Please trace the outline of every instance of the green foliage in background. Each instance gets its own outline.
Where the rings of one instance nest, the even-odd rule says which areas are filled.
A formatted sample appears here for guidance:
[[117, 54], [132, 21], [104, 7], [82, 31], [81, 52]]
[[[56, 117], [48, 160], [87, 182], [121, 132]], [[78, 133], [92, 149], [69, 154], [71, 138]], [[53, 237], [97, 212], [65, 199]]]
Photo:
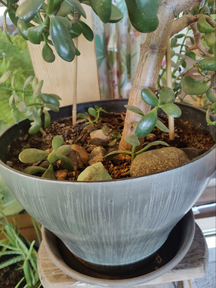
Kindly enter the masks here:
[[[12, 35], [10, 36], [13, 42], [13, 46], [8, 40], [4, 32], [0, 30], [0, 77], [9, 70], [13, 71], [13, 75], [16, 75], [16, 82], [15, 84], [17, 89], [22, 88], [25, 79], [31, 75], [34, 75], [34, 72], [27, 44], [25, 40], [19, 35], [14, 36]], [[11, 95], [11, 91], [0, 91], [1, 110], [0, 115], [0, 127], [2, 122], [9, 124], [13, 124], [14, 122], [9, 105], [9, 98]], [[10, 80], [4, 84], [6, 87], [10, 88], [11, 86]]]

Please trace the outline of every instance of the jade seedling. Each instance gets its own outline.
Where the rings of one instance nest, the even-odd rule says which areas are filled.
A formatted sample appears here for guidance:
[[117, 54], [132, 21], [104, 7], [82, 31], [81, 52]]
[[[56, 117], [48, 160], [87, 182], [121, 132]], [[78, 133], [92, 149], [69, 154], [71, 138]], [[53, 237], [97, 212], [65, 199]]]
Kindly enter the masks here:
[[169, 146], [166, 142], [162, 141], [155, 141], [151, 143], [150, 143], [140, 150], [138, 151], [136, 151], [136, 147], [140, 145], [140, 142], [138, 138], [135, 134], [131, 134], [133, 135], [126, 136], [125, 139], [126, 142], [132, 145], [132, 150], [130, 151], [124, 151], [116, 150], [118, 151], [113, 151], [106, 155], [105, 158], [107, 160], [111, 159], [117, 155], [120, 154], [126, 154], [131, 156], [131, 162], [133, 161], [136, 156], [146, 151], [151, 147], [153, 146], [160, 145]]
[[33, 148], [29, 148], [22, 151], [19, 155], [19, 160], [24, 163], [36, 163], [43, 160], [47, 159], [49, 163], [49, 165], [47, 169], [43, 167], [37, 166], [31, 166], [24, 169], [23, 172], [29, 174], [35, 174], [41, 172], [43, 172], [42, 178], [56, 179], [53, 167], [56, 162], [56, 161], [61, 160], [62, 165], [69, 171], [73, 171], [73, 164], [70, 159], [66, 156], [70, 153], [71, 149], [71, 145], [62, 145], [64, 140], [63, 140], [62, 136], [58, 135], [53, 138], [52, 142], [52, 146], [53, 150], [51, 153], [38, 149]]
[[157, 112], [160, 107], [167, 115], [174, 117], [181, 117], [181, 110], [177, 105], [173, 103], [175, 99], [175, 94], [171, 88], [165, 87], [160, 92], [159, 99], [150, 89], [144, 88], [141, 92], [141, 96], [144, 102], [150, 106], [154, 107], [150, 112], [145, 115], [140, 109], [134, 106], [128, 105], [124, 106], [129, 110], [142, 116], [142, 119], [136, 124], [135, 131], [135, 137], [146, 137], [152, 131], [155, 126], [159, 129], [164, 132], [169, 132], [168, 128], [157, 118]]
[[[11, 90], [12, 94], [9, 99], [9, 104], [14, 121], [18, 123], [20, 115], [25, 118], [27, 117], [31, 122], [31, 126], [29, 129], [29, 134], [36, 134], [39, 130], [44, 136], [45, 132], [43, 128], [47, 128], [51, 122], [51, 118], [49, 112], [44, 108], [47, 108], [58, 113], [60, 104], [58, 101], [62, 99], [57, 95], [53, 94], [40, 93], [43, 85], [43, 80], [39, 81], [36, 77], [31, 76], [27, 78], [24, 84], [22, 89], [15, 88], [15, 76], [13, 76], [11, 82], [11, 88], [4, 87], [0, 87], [1, 90]], [[12, 73], [11, 71], [7, 71], [0, 79], [0, 84], [4, 83], [11, 77]], [[26, 89], [32, 81], [32, 89], [28, 90]], [[44, 122], [43, 124], [42, 117], [44, 115]], [[31, 96], [31, 102], [30, 99], [30, 94]]]
[[109, 137], [111, 140], [111, 142], [109, 142], [108, 146], [114, 146], [120, 139], [121, 141], [121, 134], [119, 132], [115, 131], [113, 131], [106, 126], [105, 125], [102, 129], [102, 133], [103, 131], [104, 135], [109, 136]]
[[96, 104], [93, 109], [93, 107], [88, 108], [88, 114], [94, 118], [96, 119], [93, 120], [85, 114], [81, 113], [79, 113], [76, 115], [80, 118], [86, 119], [88, 122], [85, 123], [88, 124], [92, 124], [98, 120], [100, 116], [100, 114], [101, 112], [106, 113], [108, 112], [106, 111], [100, 107], [99, 108]]

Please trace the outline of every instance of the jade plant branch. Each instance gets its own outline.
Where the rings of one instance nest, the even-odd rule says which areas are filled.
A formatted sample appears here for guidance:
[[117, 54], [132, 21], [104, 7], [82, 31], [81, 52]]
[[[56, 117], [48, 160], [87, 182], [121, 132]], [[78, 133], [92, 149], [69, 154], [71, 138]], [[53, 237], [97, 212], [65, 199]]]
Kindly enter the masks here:
[[[180, 1], [174, 0], [163, 0], [160, 6], [158, 15], [159, 23], [158, 28], [153, 32], [148, 34], [145, 42], [142, 47], [140, 55], [140, 59], [138, 65], [135, 77], [131, 90], [128, 105], [132, 105], [140, 108], [146, 115], [150, 110], [150, 106], [146, 105], [142, 100], [141, 95], [141, 90], [144, 88], [149, 88], [154, 92], [156, 88], [157, 81], [162, 61], [166, 51], [168, 39], [173, 35], [173, 25], [175, 21], [174, 19], [176, 15], [185, 10], [202, 1], [200, 0], [186, 0]], [[131, 150], [131, 145], [124, 141], [124, 137], [133, 133], [134, 131], [133, 124], [141, 120], [141, 116], [132, 112], [127, 109], [124, 128], [121, 141], [119, 145], [119, 150]], [[176, 26], [176, 33], [180, 31], [177, 30], [178, 27], [182, 27], [182, 29], [188, 25], [184, 17], [178, 19], [179, 26]], [[197, 19], [193, 18], [193, 20], [198, 21], [198, 16]], [[181, 25], [181, 21], [186, 24]]]

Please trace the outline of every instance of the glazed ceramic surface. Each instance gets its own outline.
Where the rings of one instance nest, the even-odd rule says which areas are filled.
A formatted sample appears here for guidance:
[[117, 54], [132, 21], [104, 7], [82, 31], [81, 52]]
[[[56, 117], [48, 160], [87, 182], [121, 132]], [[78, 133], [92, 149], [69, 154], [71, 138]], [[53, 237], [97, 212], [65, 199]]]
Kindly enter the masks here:
[[[172, 170], [148, 176], [129, 179], [98, 182], [77, 182], [49, 180], [27, 175], [12, 169], [2, 162], [0, 166], [0, 173], [3, 179], [22, 205], [31, 215], [62, 240], [68, 248], [78, 257], [85, 261], [99, 265], [112, 266], [127, 265], [144, 259], [159, 249], [166, 240], [171, 230], [182, 217], [188, 212], [204, 190], [215, 169], [215, 146], [200, 157], [186, 165]], [[8, 145], [26, 131], [29, 126], [29, 121], [25, 121], [13, 126], [0, 137], [0, 158], [3, 160], [8, 150]], [[182, 106], [184, 119], [201, 122], [200, 126], [214, 134], [215, 130], [206, 126], [205, 121], [205, 113], [192, 107]], [[92, 103], [104, 108], [108, 111], [121, 111], [125, 101], [105, 101]], [[79, 111], [84, 112], [88, 106], [93, 106], [89, 104], [81, 104]]]

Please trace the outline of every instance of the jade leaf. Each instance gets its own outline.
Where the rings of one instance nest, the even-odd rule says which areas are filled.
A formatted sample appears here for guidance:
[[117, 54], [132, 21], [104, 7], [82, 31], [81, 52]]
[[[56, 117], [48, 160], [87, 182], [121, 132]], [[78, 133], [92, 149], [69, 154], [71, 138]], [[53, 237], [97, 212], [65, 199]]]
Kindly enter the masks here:
[[145, 115], [139, 108], [132, 105], [124, 105], [125, 108], [133, 112], [142, 116], [146, 116]]
[[175, 100], [175, 96], [174, 92], [171, 88], [167, 87], [165, 87], [161, 90], [159, 98], [159, 104], [161, 105], [169, 103], [171, 103]]
[[51, 47], [46, 43], [45, 43], [42, 50], [42, 56], [43, 58], [46, 62], [51, 63], [55, 60], [55, 56]]
[[24, 89], [29, 85], [32, 80], [33, 80], [34, 76], [29, 76], [25, 81], [23, 86], [23, 90]]
[[150, 89], [144, 88], [143, 90], [142, 88], [141, 95], [141, 96], [144, 102], [149, 105], [152, 106], [158, 106], [158, 98], [156, 96]]
[[34, 163], [46, 159], [49, 153], [45, 152], [45, 151], [33, 148], [29, 148], [24, 150], [19, 154], [19, 160], [24, 163]]
[[71, 150], [71, 146], [69, 145], [64, 145], [60, 147], [56, 150], [56, 154], [57, 156], [62, 155], [68, 155], [69, 154]]
[[58, 158], [55, 152], [54, 151], [52, 152], [48, 155], [47, 159], [49, 162], [49, 163], [53, 165], [58, 159]]
[[82, 28], [82, 32], [85, 38], [89, 41], [93, 41], [94, 37], [93, 31], [92, 30], [87, 24], [80, 20], [79, 21], [80, 25], [81, 23]]
[[49, 112], [46, 110], [43, 111], [44, 115], [44, 128], [47, 128], [49, 125], [51, 121], [51, 118]]
[[64, 167], [69, 171], [73, 171], [74, 169], [72, 161], [66, 156], [64, 155], [59, 154], [58, 157], [61, 161]]
[[177, 105], [172, 103], [168, 103], [168, 104], [161, 105], [160, 107], [164, 112], [170, 116], [175, 117], [180, 117], [181, 115], [181, 110]]
[[150, 17], [152, 17], [152, 18], [156, 16], [157, 16], [158, 11], [161, 1], [162, 0], [135, 0], [138, 7], [141, 11]]
[[132, 134], [127, 136], [123, 139], [126, 141], [126, 142], [133, 146], [135, 146], [135, 147], [140, 145], [140, 142], [138, 138], [135, 134]]
[[60, 135], [58, 135], [54, 137], [52, 141], [52, 145], [54, 153], [59, 147], [61, 147], [62, 143], [63, 145], [64, 140], [62, 136]]
[[89, 109], [88, 107], [88, 113], [92, 116], [96, 118], [97, 118], [97, 112], [94, 108], [90, 107]]
[[43, 80], [41, 80], [36, 84], [32, 97], [33, 95], [34, 100], [37, 98], [41, 91], [43, 84]]
[[19, 102], [17, 106], [19, 111], [22, 113], [25, 113], [27, 110], [26, 104], [23, 102]]
[[26, 0], [22, 3], [21, 3], [16, 12], [16, 16], [20, 18], [22, 20], [26, 22], [28, 22], [33, 19], [43, 4], [44, 2], [44, 0]]
[[161, 121], [157, 119], [157, 121], [155, 125], [157, 128], [164, 132], [168, 133], [169, 131], [169, 130]]
[[10, 71], [5, 72], [1, 77], [0, 80], [0, 84], [5, 82], [9, 79], [12, 74], [12, 72]]
[[155, 109], [153, 109], [140, 120], [137, 125], [135, 129], [135, 135], [138, 137], [144, 137], [148, 135], [153, 129], [157, 121], [157, 110]]
[[78, 12], [80, 14], [85, 18], [86, 18], [86, 14], [85, 11], [79, 1], [75, 0], [65, 0], [66, 2], [75, 8]]
[[45, 168], [37, 166], [31, 166], [26, 168], [22, 171], [22, 172], [33, 175], [34, 174], [39, 173], [37, 172], [42, 172], [46, 170]]
[[192, 95], [199, 95], [204, 93], [210, 88], [204, 83], [202, 83], [192, 78], [191, 76], [187, 75], [183, 77], [181, 83], [182, 90], [187, 94]]
[[31, 126], [28, 131], [28, 132], [30, 135], [35, 134], [39, 131], [41, 127], [41, 122], [40, 124], [33, 122], [32, 121]]
[[214, 57], [206, 57], [197, 63], [198, 67], [199, 67], [204, 70], [215, 71], [216, 71], [216, 56], [212, 56]]
[[216, 97], [214, 93], [210, 88], [206, 93], [206, 95], [209, 101], [213, 103], [215, 103], [216, 101]]
[[56, 106], [59, 107], [60, 105], [59, 101], [56, 99], [56, 97], [51, 94], [46, 94], [44, 93], [40, 95], [41, 98], [43, 102], [47, 104], [51, 104]]
[[110, 23], [115, 23], [121, 20], [124, 16], [124, 15], [116, 6], [112, 4], [111, 9], [111, 16], [109, 22]]
[[46, 104], [45, 107], [50, 109], [51, 110], [55, 112], [59, 112], [59, 108], [56, 106], [52, 104]]
[[55, 174], [53, 169], [53, 165], [50, 164], [47, 170], [43, 173], [42, 178], [55, 179], [56, 179]]
[[107, 23], [110, 19], [111, 15], [111, 11], [112, 1], [110, 0], [90, 0], [89, 2], [93, 9], [96, 14], [98, 15], [102, 22]]

